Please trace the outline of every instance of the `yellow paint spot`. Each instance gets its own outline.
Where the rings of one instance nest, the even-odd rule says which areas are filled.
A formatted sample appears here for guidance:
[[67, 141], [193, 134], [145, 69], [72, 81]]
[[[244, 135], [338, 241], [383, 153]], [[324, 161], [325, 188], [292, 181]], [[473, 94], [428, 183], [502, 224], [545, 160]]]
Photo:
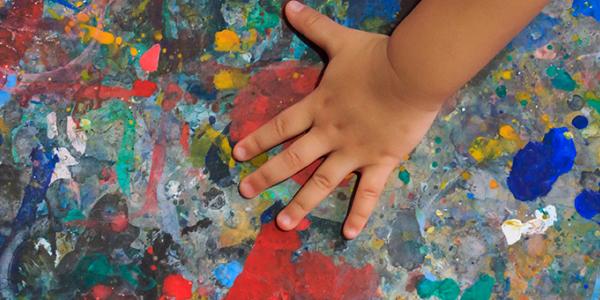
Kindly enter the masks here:
[[498, 141], [494, 139], [490, 139], [483, 137], [477, 137], [471, 145], [469, 149], [469, 153], [477, 162], [481, 162], [486, 159], [494, 159], [500, 156], [502, 152]]
[[135, 57], [136, 56], [138, 55], [138, 50], [136, 48], [132, 47], [130, 47], [130, 54]]
[[142, 0], [139, 5], [133, 10], [132, 15], [133, 17], [137, 17], [141, 15], [145, 10], [146, 12], [146, 8], [150, 0]]
[[164, 93], [162, 92], [160, 92], [157, 97], [157, 98], [155, 102], [157, 106], [162, 106], [164, 99]]
[[541, 119], [541, 122], [546, 126], [544, 127], [549, 128], [553, 127], [551, 121], [550, 123], [550, 119], [549, 115], [545, 114], [543, 114], [540, 119]]
[[87, 25], [83, 24], [78, 25], [82, 28], [87, 30], [88, 34], [89, 37], [95, 40], [101, 44], [107, 45], [112, 44], [115, 42], [115, 38], [113, 34], [108, 32], [102, 31], [101, 29]]
[[243, 49], [250, 49], [256, 42], [258, 37], [258, 33], [256, 29], [252, 28], [253, 29], [249, 29], [248, 34], [243, 37], [242, 40], [242, 45]]
[[2, 118], [0, 118], [0, 132], [4, 133], [2, 134], [7, 134], [9, 130], [8, 126], [6, 124]]
[[506, 70], [501, 73], [501, 78], [505, 80], [510, 80], [512, 79], [512, 75], [513, 71], [511, 70]]
[[498, 182], [496, 180], [492, 179], [491, 179], [489, 183], [489, 187], [492, 189], [495, 189], [499, 187]]
[[161, 32], [160, 31], [156, 31], [154, 34], [154, 39], [157, 41], [161, 41], [163, 38], [163, 36]]
[[204, 136], [210, 140], [214, 144], [218, 146], [221, 150], [219, 155], [222, 160], [228, 164], [229, 168], [233, 168], [235, 165], [235, 161], [232, 157], [232, 149], [227, 138], [208, 124], [205, 124], [203, 132]]
[[440, 189], [443, 190], [446, 188], [448, 182], [445, 180], [443, 181], [442, 182], [440, 186]]
[[570, 132], [568, 131], [563, 134], [565, 138], [570, 140], [574, 138], [573, 134]]
[[211, 59], [212, 57], [212, 55], [208, 53], [205, 53], [207, 54], [202, 54], [204, 55], [200, 56], [200, 60], [201, 62], [205, 62]]
[[47, 11], [51, 18], [55, 19], [56, 20], [63, 20], [64, 18], [64, 16], [58, 14], [57, 12], [50, 8], [47, 8]]
[[464, 180], [468, 180], [472, 177], [471, 173], [467, 172], [469, 171], [465, 171], [463, 172], [462, 172], [461, 176]]
[[436, 216], [440, 217], [441, 219], [444, 215], [442, 211], [438, 209], [438, 210], [435, 211]]
[[292, 74], [292, 78], [294, 79], [298, 79], [300, 76], [301, 75], [297, 72], [295, 72]]
[[435, 230], [435, 227], [433, 226], [431, 226], [427, 228], [426, 231], [428, 234], [432, 234]]
[[233, 31], [226, 29], [215, 34], [215, 50], [221, 52], [240, 51], [240, 39], [238, 35]]
[[123, 41], [122, 38], [123, 37], [117, 37], [115, 40], [115, 44], [117, 45], [121, 45]]
[[373, 248], [377, 250], [381, 249], [384, 245], [385, 244], [384, 240], [376, 238], [374, 239], [373, 239], [371, 244]]
[[248, 82], [249, 76], [236, 69], [229, 70], [221, 70], [214, 76], [213, 81], [214, 85], [218, 90], [222, 90], [237, 89], [245, 86]]

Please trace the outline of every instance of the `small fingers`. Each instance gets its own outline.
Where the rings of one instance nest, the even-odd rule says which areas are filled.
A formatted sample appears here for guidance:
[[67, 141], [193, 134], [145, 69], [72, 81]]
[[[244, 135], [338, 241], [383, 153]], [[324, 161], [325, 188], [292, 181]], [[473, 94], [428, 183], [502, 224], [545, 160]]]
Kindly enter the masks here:
[[243, 196], [248, 198], [252, 198], [259, 194], [264, 190], [292, 176], [328, 152], [330, 148], [327, 144], [323, 142], [320, 134], [313, 130], [308, 133], [297, 140], [291, 146], [272, 158], [257, 170], [243, 179], [240, 185], [240, 191]]
[[393, 166], [371, 166], [363, 169], [356, 193], [348, 216], [344, 224], [343, 234], [348, 239], [353, 239], [357, 237], [367, 223], [370, 216], [376, 206], [380, 196], [384, 188], [388, 178], [393, 169]]
[[313, 119], [311, 115], [309, 107], [310, 103], [309, 99], [317, 96], [313, 93], [294, 105], [286, 109], [277, 115], [251, 134], [243, 139], [235, 145], [233, 152], [234, 157], [240, 161], [245, 161], [250, 159], [291, 138], [300, 134], [310, 127]]
[[323, 200], [328, 194], [332, 192], [345, 177], [355, 169], [354, 164], [350, 159], [340, 155], [333, 154], [324, 161], [324, 162], [315, 172], [294, 198], [281, 213], [277, 216], [277, 223], [280, 228], [284, 230], [291, 230], [295, 228], [303, 218]]

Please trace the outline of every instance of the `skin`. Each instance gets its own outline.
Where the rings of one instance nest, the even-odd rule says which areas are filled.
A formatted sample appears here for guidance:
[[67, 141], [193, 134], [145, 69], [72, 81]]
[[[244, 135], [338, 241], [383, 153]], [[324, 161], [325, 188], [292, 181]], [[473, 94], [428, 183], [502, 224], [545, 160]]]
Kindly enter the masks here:
[[416, 146], [427, 132], [444, 102], [480, 70], [517, 34], [542, 10], [549, 0], [423, 0], [397, 27], [391, 36], [371, 33], [343, 27], [309, 7], [294, 1], [288, 2], [285, 8], [286, 17], [295, 29], [324, 50], [330, 59], [319, 86], [303, 100], [285, 110], [260, 128], [236, 144], [233, 154], [237, 160], [246, 161], [289, 139], [300, 136], [293, 144], [242, 180], [239, 191], [245, 198], [253, 198], [266, 189], [290, 177], [324, 155], [325, 160], [277, 218], [277, 225], [284, 230], [293, 230], [306, 215], [331, 193], [348, 174], [356, 171], [360, 175], [355, 197], [344, 225], [343, 234], [347, 239], [354, 239], [365, 226], [378, 201], [390, 174], [397, 166]]

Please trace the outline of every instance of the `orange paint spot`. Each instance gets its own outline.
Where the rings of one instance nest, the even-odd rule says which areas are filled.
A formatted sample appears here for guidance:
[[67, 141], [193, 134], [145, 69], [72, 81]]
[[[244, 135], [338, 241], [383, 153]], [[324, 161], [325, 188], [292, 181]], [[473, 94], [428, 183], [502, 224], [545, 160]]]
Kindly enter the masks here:
[[491, 189], [495, 189], [499, 187], [498, 182], [496, 180], [492, 179], [491, 179], [489, 183], [489, 185]]

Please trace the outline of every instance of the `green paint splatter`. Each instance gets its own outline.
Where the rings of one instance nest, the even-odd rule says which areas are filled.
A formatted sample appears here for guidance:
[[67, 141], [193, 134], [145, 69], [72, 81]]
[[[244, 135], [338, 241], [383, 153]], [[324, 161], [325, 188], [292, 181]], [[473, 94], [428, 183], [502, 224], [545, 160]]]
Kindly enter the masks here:
[[528, 101], [526, 100], [521, 100], [520, 103], [522, 107], [526, 107], [528, 103]]
[[491, 298], [492, 291], [495, 283], [495, 280], [490, 276], [486, 274], [482, 274], [479, 278], [477, 282], [476, 282], [470, 287], [465, 290], [460, 300], [487, 300]]
[[495, 91], [497, 96], [501, 98], [505, 98], [507, 94], [507, 90], [506, 86], [502, 85], [500, 86], [498, 86]]
[[119, 185], [123, 194], [129, 196], [131, 191], [131, 184], [129, 172], [134, 169], [134, 150], [136, 130], [136, 121], [130, 109], [122, 101], [112, 101], [107, 103], [98, 110], [91, 111], [83, 117], [89, 119], [93, 127], [105, 127], [120, 120], [124, 130], [115, 168]]
[[401, 181], [405, 184], [408, 184], [410, 181], [410, 173], [406, 170], [402, 170], [399, 174], [398, 176]]
[[86, 290], [100, 283], [108, 283], [109, 279], [114, 275], [114, 271], [107, 257], [102, 254], [94, 254], [83, 258], [78, 264], [74, 272], [75, 280], [78, 280], [85, 290]]
[[246, 28], [252, 28], [256, 29], [259, 33], [264, 34], [269, 29], [278, 26], [280, 22], [280, 18], [278, 14], [269, 13], [269, 12], [259, 5], [253, 5], [253, 8], [250, 12], [247, 17], [247, 23]]
[[438, 136], [437, 135], [434, 139], [434, 142], [437, 144], [441, 144], [442, 142], [442, 138]]
[[62, 219], [64, 223], [65, 222], [70, 222], [80, 220], [84, 220], [85, 218], [84, 214], [78, 209], [73, 209], [69, 210], [66, 216]]
[[419, 282], [417, 286], [417, 292], [419, 296], [423, 299], [427, 299], [433, 296], [437, 297], [441, 300], [457, 300], [460, 293], [460, 288], [458, 284], [453, 280], [448, 278], [440, 281], [432, 281], [425, 278]]
[[577, 86], [576, 82], [572, 78], [570, 74], [564, 70], [555, 66], [550, 66], [552, 67], [547, 68], [546, 73], [548, 76], [552, 78], [551, 81], [554, 88], [566, 91], [574, 91]]
[[439, 164], [437, 163], [439, 162], [434, 162], [436, 161], [432, 162], [431, 167], [433, 168], [437, 168]]

